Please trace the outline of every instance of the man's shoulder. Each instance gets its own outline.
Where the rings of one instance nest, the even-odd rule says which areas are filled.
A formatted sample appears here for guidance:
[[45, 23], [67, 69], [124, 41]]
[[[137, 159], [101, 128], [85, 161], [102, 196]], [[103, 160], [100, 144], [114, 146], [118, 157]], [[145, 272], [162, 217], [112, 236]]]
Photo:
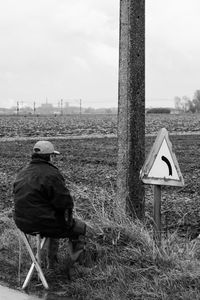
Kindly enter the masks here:
[[42, 168], [43, 168], [44, 172], [50, 176], [53, 175], [51, 176], [56, 176], [60, 177], [61, 176], [62, 178], [62, 175], [60, 171], [55, 165], [50, 162], [45, 161], [45, 162], [40, 164], [39, 167]]
[[54, 169], [58, 171], [58, 168], [50, 162], [48, 161], [43, 160], [39, 159], [33, 159], [32, 161], [31, 159], [30, 166], [34, 166], [39, 167], [37, 166], [45, 168]]

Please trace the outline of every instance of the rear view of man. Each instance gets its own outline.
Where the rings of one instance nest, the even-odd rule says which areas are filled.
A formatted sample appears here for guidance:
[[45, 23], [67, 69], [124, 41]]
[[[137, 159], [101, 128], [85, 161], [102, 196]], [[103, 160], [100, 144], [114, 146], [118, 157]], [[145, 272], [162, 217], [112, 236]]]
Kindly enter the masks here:
[[58, 246], [59, 238], [69, 238], [69, 252], [72, 260], [76, 261], [84, 248], [84, 242], [83, 242], [86, 231], [86, 225], [78, 220], [73, 218], [73, 211], [74, 203], [69, 191], [65, 185], [64, 179], [57, 167], [52, 164], [52, 157], [61, 154], [57, 151], [55, 151], [52, 143], [48, 141], [38, 141], [33, 148], [32, 158], [29, 164], [17, 174], [17, 176], [13, 186], [14, 200], [14, 219], [17, 226], [23, 232], [31, 234], [32, 233], [38, 232], [43, 236], [50, 237], [50, 240], [48, 248], [48, 266], [50, 269], [54, 268], [57, 258]]

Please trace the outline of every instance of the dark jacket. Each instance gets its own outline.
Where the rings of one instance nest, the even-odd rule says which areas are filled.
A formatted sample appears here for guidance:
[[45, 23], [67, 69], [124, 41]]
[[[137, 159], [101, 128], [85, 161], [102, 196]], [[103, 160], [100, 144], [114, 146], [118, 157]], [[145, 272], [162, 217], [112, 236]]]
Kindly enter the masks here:
[[66, 225], [64, 214], [66, 209], [73, 210], [73, 200], [68, 190], [65, 185], [64, 178], [56, 167], [48, 161], [36, 158], [38, 159], [32, 159], [29, 165], [20, 171], [17, 176], [13, 186], [14, 200], [14, 219], [18, 228], [27, 233], [36, 232], [38, 231], [50, 236], [53, 236], [65, 229]]

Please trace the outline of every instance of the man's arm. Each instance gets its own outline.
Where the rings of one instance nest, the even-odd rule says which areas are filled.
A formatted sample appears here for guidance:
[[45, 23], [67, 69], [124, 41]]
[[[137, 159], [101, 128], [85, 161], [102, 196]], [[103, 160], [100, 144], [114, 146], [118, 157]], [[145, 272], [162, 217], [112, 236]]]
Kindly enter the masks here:
[[74, 202], [72, 197], [68, 189], [65, 185], [64, 179], [62, 175], [61, 174], [57, 174], [57, 176], [51, 176], [49, 179], [48, 185], [49, 187], [48, 195], [51, 203], [57, 212], [58, 211], [63, 212], [67, 209], [72, 210], [74, 206]]

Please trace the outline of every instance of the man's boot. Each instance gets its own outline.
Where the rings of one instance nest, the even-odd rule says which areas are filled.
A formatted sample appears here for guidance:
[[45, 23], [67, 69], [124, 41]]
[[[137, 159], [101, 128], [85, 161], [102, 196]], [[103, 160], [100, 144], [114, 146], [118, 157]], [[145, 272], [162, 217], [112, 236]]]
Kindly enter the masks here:
[[50, 270], [54, 270], [56, 267], [58, 263], [58, 256], [57, 258], [58, 253], [59, 243], [59, 239], [57, 239], [49, 238], [48, 248], [47, 255], [47, 269]]
[[71, 259], [73, 263], [77, 261], [79, 259], [80, 255], [85, 249], [85, 241], [86, 229], [86, 225], [82, 220], [75, 218], [73, 220], [73, 225], [71, 229], [71, 236], [69, 239], [69, 254]]
[[74, 240], [70, 239], [69, 242], [69, 254], [72, 261], [73, 262], [79, 261], [78, 260], [81, 254], [85, 249], [85, 238], [84, 236], [80, 236], [76, 239], [72, 239]]

